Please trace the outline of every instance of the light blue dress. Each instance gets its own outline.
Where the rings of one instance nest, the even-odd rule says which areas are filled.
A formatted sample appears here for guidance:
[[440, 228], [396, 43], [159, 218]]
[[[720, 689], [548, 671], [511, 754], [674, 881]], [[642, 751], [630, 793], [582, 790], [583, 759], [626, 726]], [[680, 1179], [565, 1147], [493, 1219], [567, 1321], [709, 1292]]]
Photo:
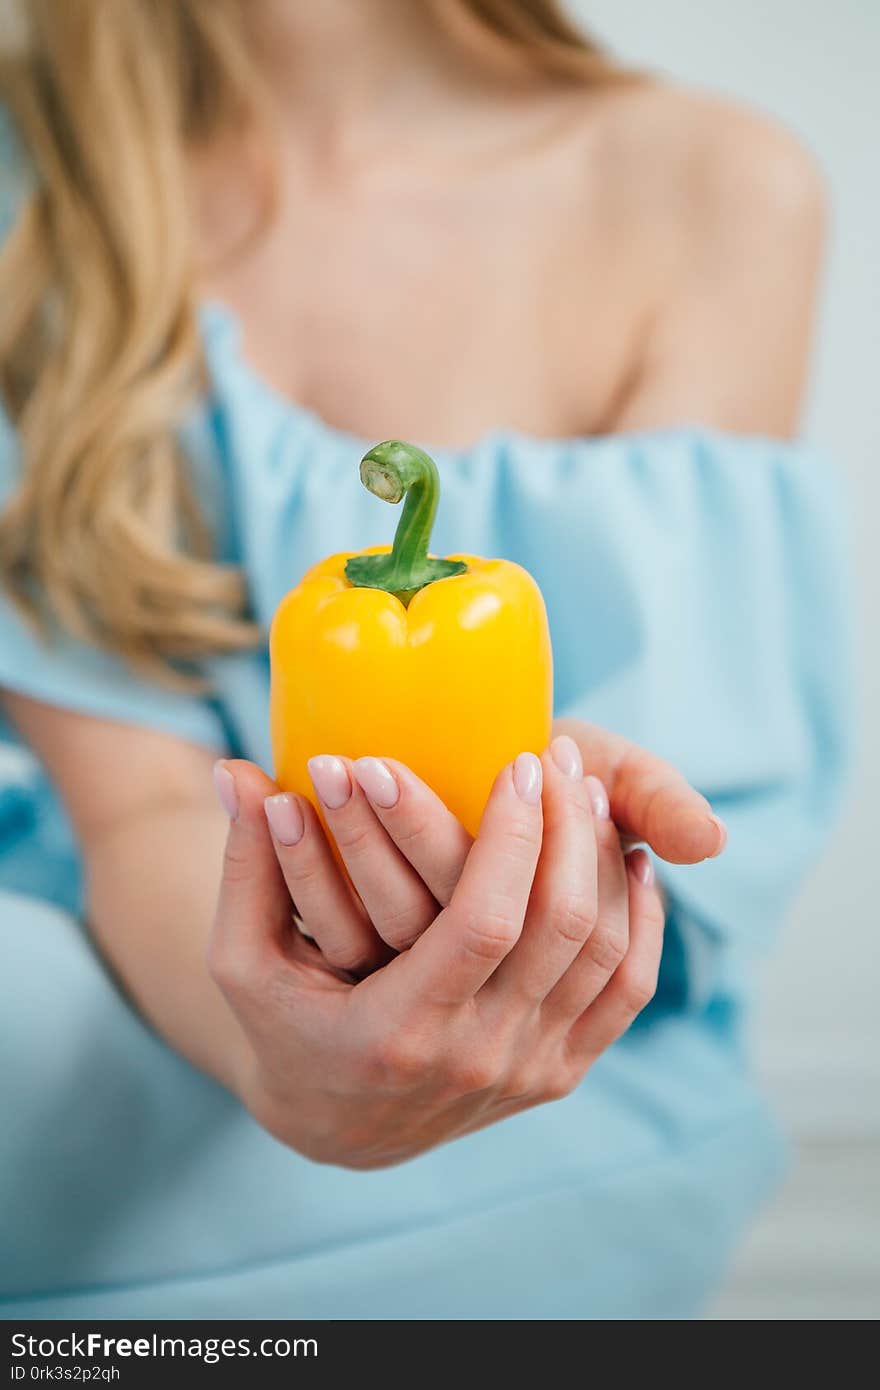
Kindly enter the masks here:
[[[0, 756], [0, 1311], [5, 1319], [212, 1317], [643, 1319], [694, 1317], [717, 1284], [741, 1230], [778, 1179], [783, 1149], [750, 1076], [742, 1035], [756, 956], [769, 945], [802, 872], [813, 862], [839, 799], [848, 733], [846, 608], [834, 478], [820, 460], [795, 445], [684, 428], [635, 436], [545, 442], [497, 431], [464, 451], [437, 450], [443, 489], [434, 549], [509, 556], [533, 572], [546, 597], [555, 652], [557, 710], [619, 730], [678, 764], [730, 824], [725, 857], [694, 869], [661, 868], [671, 907], [658, 996], [636, 1026], [600, 1060], [575, 1094], [387, 1171], [360, 1174], [313, 1164], [272, 1141], [226, 1094], [170, 1051], [126, 1004], [80, 927], [81, 893], [77, 850], [50, 787], [7, 732]], [[359, 486], [356, 465], [366, 445], [280, 398], [245, 365], [229, 312], [206, 305], [202, 324], [212, 389], [182, 429], [203, 504], [217, 524], [218, 554], [243, 564], [261, 623], [309, 565], [331, 552], [389, 539], [396, 515]], [[266, 651], [213, 663], [210, 699], [169, 694], [127, 673], [116, 660], [66, 640], [45, 648], [0, 600], [0, 684], [60, 706], [156, 728], [269, 765]], [[15, 436], [0, 421], [0, 499], [13, 488], [19, 465]]]

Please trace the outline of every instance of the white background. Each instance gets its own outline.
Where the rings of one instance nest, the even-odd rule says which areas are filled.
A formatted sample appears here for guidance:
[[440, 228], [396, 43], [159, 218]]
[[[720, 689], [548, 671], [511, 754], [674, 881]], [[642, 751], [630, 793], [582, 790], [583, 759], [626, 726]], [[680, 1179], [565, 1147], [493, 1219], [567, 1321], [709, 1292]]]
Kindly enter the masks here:
[[875, 828], [880, 788], [880, 645], [876, 610], [880, 591], [880, 20], [879, 0], [604, 0], [576, 0], [572, 7], [582, 23], [623, 59], [761, 108], [797, 132], [817, 156], [826, 178], [832, 214], [831, 242], [806, 435], [832, 457], [848, 484], [857, 552], [862, 728], [857, 782], [846, 821], [800, 896], [776, 956], [769, 962], [756, 1032], [759, 1063], [784, 1115], [797, 1132], [808, 1136], [846, 1133], [880, 1138], [880, 951], [880, 849]]

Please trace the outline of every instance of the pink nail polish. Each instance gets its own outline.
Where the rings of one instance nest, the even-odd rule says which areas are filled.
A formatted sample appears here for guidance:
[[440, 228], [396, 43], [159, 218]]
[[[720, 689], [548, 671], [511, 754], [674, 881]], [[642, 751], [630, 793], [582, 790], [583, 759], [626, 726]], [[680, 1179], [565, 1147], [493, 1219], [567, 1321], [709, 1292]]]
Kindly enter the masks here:
[[593, 775], [589, 775], [586, 779], [590, 801], [596, 820], [604, 820], [608, 819], [610, 811], [608, 797], [602, 782]]
[[640, 848], [631, 852], [626, 858], [627, 867], [641, 884], [646, 887], [650, 886], [654, 883], [655, 875], [651, 860], [646, 850]]
[[513, 764], [513, 780], [515, 789], [520, 799], [529, 804], [534, 805], [540, 801], [542, 789], [542, 768], [539, 758], [532, 753], [519, 753]]
[[216, 793], [221, 806], [231, 821], [236, 821], [239, 811], [239, 802], [234, 777], [221, 760], [214, 764], [213, 771], [213, 777]]
[[728, 831], [726, 825], [718, 816], [713, 814], [708, 818], [718, 833], [718, 844], [711, 857], [716, 857], [722, 853], [726, 846], [728, 841]]
[[305, 829], [303, 814], [296, 798], [286, 792], [265, 798], [264, 807], [270, 829], [275, 839], [281, 844], [288, 847], [293, 846], [301, 840]]
[[583, 766], [581, 754], [578, 746], [574, 739], [567, 735], [560, 735], [551, 742], [550, 749], [553, 760], [559, 770], [566, 776], [575, 780], [580, 780], [583, 775]]
[[357, 781], [370, 801], [382, 809], [390, 809], [399, 801], [399, 787], [397, 781], [389, 767], [380, 759], [373, 757], [361, 757], [354, 762], [353, 769]]
[[347, 768], [340, 758], [329, 755], [319, 755], [308, 760], [309, 773], [316, 792], [323, 805], [328, 809], [335, 810], [344, 806], [350, 798], [352, 789]]

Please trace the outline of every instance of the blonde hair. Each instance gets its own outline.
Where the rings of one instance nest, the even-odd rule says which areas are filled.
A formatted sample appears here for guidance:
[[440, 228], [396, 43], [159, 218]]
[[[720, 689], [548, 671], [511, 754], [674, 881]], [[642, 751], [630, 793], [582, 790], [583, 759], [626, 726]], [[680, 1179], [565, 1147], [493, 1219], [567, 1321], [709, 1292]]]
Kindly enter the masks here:
[[[245, 0], [26, 0], [24, 41], [0, 61], [0, 97], [11, 112], [35, 172], [34, 188], [0, 254], [0, 392], [18, 432], [23, 463], [20, 485], [0, 517], [0, 582], [43, 631], [57, 625], [165, 679], [188, 681], [188, 666], [207, 656], [252, 646], [260, 636], [247, 615], [247, 590], [240, 570], [211, 559], [210, 538], [193, 496], [176, 430], [204, 384], [186, 193], [186, 151], [236, 121], [253, 119], [264, 108], [259, 69], [248, 43]], [[550, 72], [586, 80], [607, 80], [618, 72], [596, 45], [572, 26], [554, 0], [459, 0], [469, 14]]]

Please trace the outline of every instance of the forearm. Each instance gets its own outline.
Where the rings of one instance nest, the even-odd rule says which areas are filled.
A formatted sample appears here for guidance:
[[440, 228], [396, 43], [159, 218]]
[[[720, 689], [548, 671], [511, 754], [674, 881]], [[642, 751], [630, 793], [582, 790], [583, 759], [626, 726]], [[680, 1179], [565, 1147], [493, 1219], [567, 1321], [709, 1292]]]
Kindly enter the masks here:
[[220, 886], [226, 822], [212, 792], [211, 767], [218, 752], [149, 728], [78, 714], [5, 691], [0, 693], [2, 707], [47, 768], [76, 830], [86, 871], [88, 925], [97, 944], [130, 999], [173, 1048], [239, 1095], [248, 1053], [240, 1027], [208, 972], [205, 956]]
[[205, 950], [216, 903], [225, 830], [222, 814], [210, 804], [159, 807], [124, 821], [117, 829], [105, 828], [86, 847], [88, 925], [103, 955], [140, 1011], [174, 1049], [238, 1094], [247, 1052], [243, 1033], [205, 966]]

